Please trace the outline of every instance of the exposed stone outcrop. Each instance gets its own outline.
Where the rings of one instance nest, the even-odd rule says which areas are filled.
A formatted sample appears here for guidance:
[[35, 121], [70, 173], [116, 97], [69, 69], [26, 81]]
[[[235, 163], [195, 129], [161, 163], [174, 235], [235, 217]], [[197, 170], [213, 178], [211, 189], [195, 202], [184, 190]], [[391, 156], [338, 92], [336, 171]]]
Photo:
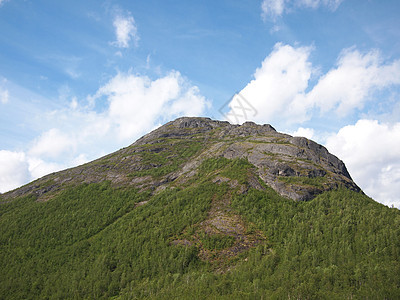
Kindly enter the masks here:
[[[183, 117], [170, 122], [158, 128], [139, 139], [130, 146], [84, 165], [48, 175], [25, 186], [3, 195], [3, 200], [28, 194], [34, 194], [39, 197], [60, 191], [63, 187], [83, 183], [101, 182], [107, 180], [118, 186], [134, 186], [140, 189], [149, 189], [153, 191], [157, 191], [168, 185], [184, 183], [198, 173], [198, 168], [205, 159], [216, 157], [224, 157], [230, 159], [242, 158], [246, 159], [255, 166], [254, 176], [261, 178], [264, 183], [274, 189], [282, 195], [295, 200], [309, 200], [322, 192], [342, 186], [356, 191], [360, 191], [359, 187], [353, 182], [343, 162], [335, 156], [329, 153], [325, 147], [303, 137], [295, 137], [277, 132], [271, 125], [258, 125], [252, 122], [247, 122], [241, 125], [234, 125], [224, 121], [217, 121], [206, 118], [193, 118]], [[183, 142], [187, 145], [193, 142], [202, 145], [191, 157], [181, 157], [177, 148], [182, 147]], [[179, 162], [176, 168], [166, 171], [159, 176], [152, 176], [150, 171], [171, 165], [175, 162]], [[153, 157], [163, 157], [164, 161], [145, 159], [149, 155]], [[253, 186], [257, 185], [253, 179]]]

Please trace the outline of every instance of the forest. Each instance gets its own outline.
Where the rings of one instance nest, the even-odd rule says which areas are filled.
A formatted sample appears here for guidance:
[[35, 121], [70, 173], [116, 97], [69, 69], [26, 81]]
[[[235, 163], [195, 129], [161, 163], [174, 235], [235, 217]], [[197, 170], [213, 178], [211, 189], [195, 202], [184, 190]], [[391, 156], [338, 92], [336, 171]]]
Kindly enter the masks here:
[[[217, 174], [233, 179], [242, 184], [246, 184], [246, 175], [252, 166], [245, 160], [211, 159], [205, 161], [199, 169], [199, 175], [184, 186], [173, 186], [155, 194], [130, 188], [115, 188], [108, 182], [81, 185], [64, 190], [46, 202], [38, 202], [34, 196], [28, 196], [0, 205], [0, 299], [7, 299], [109, 299], [207, 299], [282, 299], [396, 299], [400, 297], [400, 213], [398, 209], [390, 208], [376, 202], [363, 194], [339, 188], [319, 195], [311, 201], [299, 202], [284, 198], [266, 185], [264, 191], [250, 188], [244, 193], [233, 192], [227, 183], [218, 184], [210, 180]], [[219, 235], [203, 235], [198, 242], [185, 245], [171, 243], [177, 236], [193, 234], [200, 223], [207, 218], [213, 199], [226, 196], [229, 192], [231, 213], [239, 215], [245, 220], [248, 231], [259, 231], [266, 238], [253, 247], [224, 262], [200, 259], [199, 252], [201, 247], [210, 251], [220, 251], [232, 245], [232, 237]]]

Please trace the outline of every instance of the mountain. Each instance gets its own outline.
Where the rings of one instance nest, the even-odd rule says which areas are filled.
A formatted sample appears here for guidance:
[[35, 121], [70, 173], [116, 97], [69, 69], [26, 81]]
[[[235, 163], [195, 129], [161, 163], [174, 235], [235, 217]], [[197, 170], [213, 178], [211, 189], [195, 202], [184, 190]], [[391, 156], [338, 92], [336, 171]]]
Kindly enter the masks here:
[[279, 133], [271, 125], [258, 125], [249, 121], [240, 126], [204, 118], [179, 118], [160, 127], [125, 148], [84, 165], [48, 175], [13, 191], [0, 195], [0, 299], [70, 298], [152, 298], [156, 299], [255, 298], [339, 299], [348, 298], [400, 298], [400, 210], [384, 206], [367, 197], [353, 181], [343, 162], [320, 145], [308, 139]]
[[197, 173], [200, 165], [210, 159], [243, 159], [255, 166], [250, 186], [259, 189], [258, 178], [283, 196], [296, 200], [309, 200], [319, 193], [343, 186], [355, 191], [360, 191], [359, 187], [353, 182], [343, 162], [329, 152], [321, 145], [302, 137], [293, 137], [278, 132], [270, 125], [257, 125], [249, 121], [241, 125], [232, 125], [227, 122], [216, 121], [206, 118], [180, 118], [164, 125], [143, 137], [130, 146], [83, 166], [52, 174], [8, 194], [5, 198], [33, 194], [44, 200], [61, 189], [81, 183], [96, 183], [109, 181], [115, 186], [129, 186], [152, 190], [165, 188], [173, 183], [178, 185], [187, 181]]

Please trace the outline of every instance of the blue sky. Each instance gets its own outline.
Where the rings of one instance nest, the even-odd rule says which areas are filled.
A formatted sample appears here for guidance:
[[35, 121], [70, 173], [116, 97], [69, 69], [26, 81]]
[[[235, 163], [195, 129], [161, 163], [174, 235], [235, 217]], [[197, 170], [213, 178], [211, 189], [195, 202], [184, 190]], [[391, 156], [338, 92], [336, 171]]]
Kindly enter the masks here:
[[[10, 190], [48, 173], [83, 163], [128, 145], [150, 130], [178, 116], [205, 116], [242, 123], [246, 120], [271, 124], [280, 131], [311, 138], [324, 145], [345, 162], [353, 178], [369, 196], [385, 204], [400, 207], [400, 71], [400, 1], [308, 0], [198, 1], [58, 1], [0, 0], [0, 193]], [[238, 104], [247, 105], [247, 115], [237, 108]]]

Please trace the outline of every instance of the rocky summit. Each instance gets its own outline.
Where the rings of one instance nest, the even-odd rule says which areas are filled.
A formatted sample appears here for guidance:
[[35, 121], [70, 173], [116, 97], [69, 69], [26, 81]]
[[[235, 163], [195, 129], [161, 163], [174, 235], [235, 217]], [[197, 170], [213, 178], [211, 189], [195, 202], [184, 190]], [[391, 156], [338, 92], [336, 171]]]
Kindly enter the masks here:
[[[233, 125], [228, 122], [212, 120], [208, 118], [182, 117], [168, 123], [144, 136], [128, 147], [81, 166], [51, 174], [4, 195], [5, 199], [31, 194], [37, 195], [39, 201], [45, 201], [65, 188], [84, 183], [97, 183], [109, 180], [114, 186], [131, 186], [154, 193], [169, 187], [186, 185], [199, 172], [199, 168], [204, 161], [217, 158], [236, 159], [246, 159], [253, 167], [248, 173], [248, 184], [241, 189], [243, 193], [250, 187], [263, 190], [263, 183], [271, 187], [282, 196], [295, 200], [310, 200], [320, 193], [341, 187], [356, 191], [361, 190], [353, 181], [343, 162], [322, 146], [304, 137], [295, 137], [277, 132], [270, 124], [259, 125], [252, 122], [247, 122], [241, 125]], [[214, 180], [226, 180], [219, 178]]]

